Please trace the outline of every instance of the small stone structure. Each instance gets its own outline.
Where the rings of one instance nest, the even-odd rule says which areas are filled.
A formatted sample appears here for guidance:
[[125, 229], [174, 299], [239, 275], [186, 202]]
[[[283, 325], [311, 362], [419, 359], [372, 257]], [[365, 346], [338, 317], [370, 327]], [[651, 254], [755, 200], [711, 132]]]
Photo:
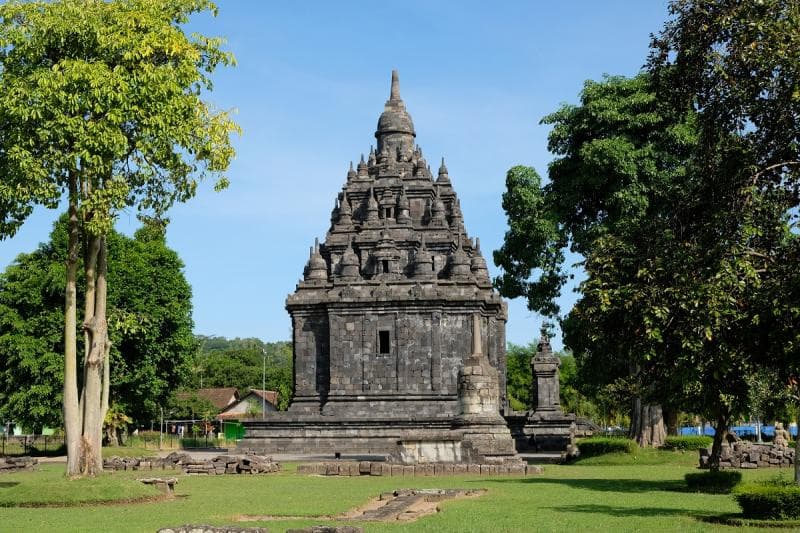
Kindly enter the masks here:
[[534, 412], [545, 418], [552, 416], [559, 418], [564, 414], [560, 405], [560, 385], [559, 378], [560, 358], [553, 353], [546, 330], [542, 328], [540, 340], [537, 347], [537, 352], [531, 360], [532, 374], [532, 396], [535, 405]]
[[27, 456], [21, 457], [12, 457], [0, 458], [0, 474], [5, 473], [9, 473], [21, 471], [28, 471], [33, 470], [38, 463], [38, 459]]
[[537, 475], [543, 473], [543, 467], [536, 465], [528, 465], [523, 462], [512, 464], [456, 464], [448, 463], [404, 465], [375, 461], [338, 461], [334, 462], [326, 462], [299, 464], [297, 470], [297, 474], [332, 476], [373, 476], [416, 477], [451, 475]]
[[137, 480], [142, 483], [148, 485], [153, 485], [165, 494], [170, 495], [174, 494], [174, 488], [178, 481], [177, 478], [143, 478]]
[[[794, 447], [783, 443], [754, 443], [742, 440], [738, 440], [730, 444], [726, 442], [722, 444], [720, 459], [720, 468], [740, 468], [744, 469], [767, 468], [787, 468], [794, 465], [795, 453]], [[700, 448], [699, 453], [700, 457], [699, 468], [708, 468], [711, 448]]]
[[531, 411], [509, 413], [505, 417], [516, 443], [518, 451], [569, 450], [575, 447], [575, 439], [589, 436], [599, 428], [591, 422], [570, 413], [565, 415], [560, 404], [560, 386], [559, 377], [560, 359], [553, 353], [546, 330], [542, 328], [536, 354], [531, 358], [532, 382], [531, 394], [535, 408]]
[[178, 452], [174, 452], [163, 458], [151, 457], [119, 457], [115, 456], [104, 460], [104, 470], [140, 470], [179, 469], [188, 474], [203, 474], [212, 475], [235, 474], [256, 474], [277, 472], [281, 470], [281, 464], [273, 462], [271, 457], [261, 456], [252, 454], [242, 455], [220, 455], [208, 460], [195, 459], [189, 454]]
[[479, 464], [523, 464], [522, 460], [517, 454], [511, 434], [505, 421], [500, 414], [499, 397], [500, 392], [498, 372], [483, 354], [481, 346], [481, 322], [479, 316], [473, 315], [473, 333], [472, 352], [459, 373], [459, 415], [453, 425], [462, 430], [461, 449], [461, 460], [466, 463]]

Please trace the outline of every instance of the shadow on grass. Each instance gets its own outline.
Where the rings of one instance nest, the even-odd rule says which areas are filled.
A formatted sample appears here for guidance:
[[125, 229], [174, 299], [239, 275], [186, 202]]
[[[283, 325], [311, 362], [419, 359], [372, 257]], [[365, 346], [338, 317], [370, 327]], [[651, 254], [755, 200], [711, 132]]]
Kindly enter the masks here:
[[506, 483], [522, 483], [548, 485], [563, 485], [574, 488], [606, 492], [637, 493], [659, 491], [686, 492], [687, 488], [684, 480], [653, 480], [631, 479], [604, 479], [586, 478], [588, 479], [528, 477], [524, 478], [504, 479], [492, 479], [493, 482]]
[[10, 488], [20, 484], [19, 483], [19, 482], [0, 482], [0, 488]]
[[591, 513], [592, 514], [603, 514], [616, 517], [642, 517], [665, 516], [694, 516], [685, 509], [677, 508], [651, 507], [625, 507], [597, 504], [577, 504], [554, 507], [550, 507], [549, 509], [560, 512]]

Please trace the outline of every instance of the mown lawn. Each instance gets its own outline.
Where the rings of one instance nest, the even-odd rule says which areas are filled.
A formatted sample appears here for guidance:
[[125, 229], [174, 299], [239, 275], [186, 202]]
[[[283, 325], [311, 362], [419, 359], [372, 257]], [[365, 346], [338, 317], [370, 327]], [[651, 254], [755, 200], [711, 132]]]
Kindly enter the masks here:
[[[399, 531], [708, 531], [735, 529], [703, 522], [700, 518], [739, 511], [731, 496], [684, 493], [683, 474], [693, 470], [695, 453], [647, 452], [637, 457], [606, 457], [606, 465], [597, 458], [572, 465], [546, 466], [544, 475], [524, 478], [514, 477], [475, 478], [471, 476], [406, 478], [359, 477], [347, 478], [295, 475], [293, 464], [286, 465], [283, 473], [259, 476], [179, 476], [176, 500], [134, 504], [86, 504], [76, 507], [44, 508], [0, 507], [0, 531], [112, 531], [153, 532], [162, 527], [188, 523], [233, 524], [241, 526], [263, 525], [274, 532], [296, 527], [332, 522], [315, 517], [339, 514], [381, 493], [397, 488], [485, 488], [489, 492], [480, 498], [446, 502], [441, 513], [410, 523], [358, 523], [366, 532]], [[0, 476], [0, 504], [7, 506], [17, 502], [68, 499], [74, 502], [84, 495], [91, 499], [110, 493], [130, 498], [153, 493], [132, 480], [150, 472], [122, 472], [105, 474], [98, 480], [64, 481], [62, 465], [42, 465], [39, 472]], [[261, 522], [234, 522], [238, 515], [274, 515], [309, 518]], [[776, 471], [746, 472], [744, 480], [774, 476]]]

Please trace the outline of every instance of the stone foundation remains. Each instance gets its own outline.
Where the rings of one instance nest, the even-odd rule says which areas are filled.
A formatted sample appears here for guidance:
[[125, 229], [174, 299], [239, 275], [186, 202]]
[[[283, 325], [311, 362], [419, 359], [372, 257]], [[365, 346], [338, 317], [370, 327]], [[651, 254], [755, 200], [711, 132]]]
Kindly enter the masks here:
[[334, 462], [307, 463], [298, 465], [297, 474], [332, 476], [383, 476], [406, 477], [419, 477], [453, 475], [479, 475], [483, 476], [508, 475], [538, 475], [543, 473], [543, 467], [536, 465], [529, 465], [524, 463], [512, 464], [426, 464], [404, 465], [375, 461], [338, 461]]
[[174, 452], [163, 458], [151, 457], [134, 458], [130, 457], [119, 457], [115, 456], [104, 460], [104, 470], [150, 470], [179, 469], [188, 474], [220, 475], [227, 474], [257, 474], [277, 472], [281, 470], [281, 464], [273, 462], [271, 457], [255, 455], [221, 455], [208, 460], [196, 459], [186, 453]]
[[[720, 463], [720, 468], [740, 468], [744, 469], [767, 468], [788, 468], [794, 466], [795, 449], [785, 444], [780, 444], [767, 443], [761, 444], [740, 440], [732, 444], [724, 443], [721, 450]], [[711, 448], [700, 448], [699, 453], [700, 457], [699, 468], [708, 468]]]

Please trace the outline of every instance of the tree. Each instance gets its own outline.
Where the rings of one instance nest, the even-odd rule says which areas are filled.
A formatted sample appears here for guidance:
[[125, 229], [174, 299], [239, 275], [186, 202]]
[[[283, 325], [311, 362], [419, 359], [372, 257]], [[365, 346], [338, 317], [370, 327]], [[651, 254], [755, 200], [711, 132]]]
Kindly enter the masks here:
[[[107, 236], [121, 207], [136, 207], [145, 217], [159, 219], [174, 202], [187, 200], [195, 194], [199, 179], [225, 171], [234, 153], [228, 135], [237, 129], [227, 113], [214, 111], [201, 98], [202, 91], [212, 89], [209, 76], [218, 65], [231, 64], [232, 56], [220, 50], [221, 40], [195, 35], [187, 38], [181, 27], [192, 13], [217, 9], [209, 0], [64, 0], [22, 3], [15, 0], [0, 6], [0, 159], [2, 220], [0, 226], [4, 234], [13, 234], [36, 204], [54, 208], [65, 193], [68, 205], [68, 231], [64, 315], [64, 415], [69, 475], [93, 474], [102, 469], [101, 446], [103, 421], [108, 407], [110, 377], [107, 305]], [[80, 253], [84, 256], [83, 373], [79, 390], [77, 355], [77, 266]], [[223, 188], [227, 181], [222, 177], [216, 187]]]
[[[733, 336], [713, 327], [704, 331], [708, 343], [730, 352], [732, 366], [745, 370], [773, 369], [787, 384], [796, 379], [800, 358], [800, 333], [795, 325], [800, 321], [800, 275], [796, 266], [800, 257], [800, 238], [798, 232], [800, 141], [800, 6], [795, 1], [773, 0], [746, 2], [699, 0], [674, 0], [670, 5], [671, 19], [654, 39], [648, 65], [659, 97], [675, 108], [692, 108], [698, 117], [699, 142], [692, 158], [697, 179], [685, 189], [697, 222], [691, 230], [700, 248], [717, 262], [716, 275], [733, 290], [724, 297], [736, 300], [735, 321], [724, 321], [727, 330], [737, 331]], [[732, 412], [738, 412], [749, 391], [747, 385], [733, 388], [721, 387], [712, 403], [731, 405]], [[715, 439], [714, 450], [719, 449], [719, 439]], [[716, 431], [724, 435], [725, 426]]]
[[[191, 289], [182, 272], [183, 265], [175, 252], [167, 248], [163, 228], [144, 227], [131, 238], [111, 231], [107, 236], [109, 251], [108, 276], [112, 283], [108, 298], [110, 325], [112, 372], [110, 376], [109, 401], [138, 424], [154, 420], [171, 392], [189, 378], [190, 365], [198, 346], [192, 334]], [[49, 241], [30, 253], [20, 255], [0, 276], [0, 417], [37, 428], [47, 425], [56, 428], [63, 423], [61, 410], [63, 378], [63, 325], [64, 274], [67, 245], [67, 221], [63, 216], [55, 224]]]
[[[608, 77], [600, 82], [586, 81], [579, 106], [567, 105], [542, 120], [555, 126], [549, 136], [549, 149], [559, 157], [550, 164], [548, 184], [544, 186], [533, 168], [515, 167], [508, 172], [503, 204], [509, 223], [503, 246], [494, 254], [495, 262], [504, 272], [494, 281], [501, 293], [508, 297], [526, 296], [530, 309], [555, 317], [561, 311], [554, 301], [571, 275], [565, 262], [567, 249], [588, 258], [595, 252], [602, 237], [614, 236], [627, 242], [635, 242], [641, 224], [656, 214], [675, 183], [687, 171], [682, 163], [695, 141], [691, 116], [662, 109], [650, 85], [649, 77], [643, 74], [634, 78]], [[581, 374], [601, 384], [611, 383], [634, 372], [638, 354], [632, 352], [625, 335], [612, 337], [616, 344], [591, 345], [575, 337], [584, 330], [572, 328], [572, 337], [566, 337], [579, 365], [593, 366], [598, 372]], [[633, 409], [633, 435], [642, 445], [658, 445], [662, 438], [659, 402], [665, 399], [646, 387], [631, 392], [631, 402], [639, 409]], [[596, 354], [596, 362], [585, 361], [591, 354]], [[640, 423], [642, 413], [651, 422]]]

